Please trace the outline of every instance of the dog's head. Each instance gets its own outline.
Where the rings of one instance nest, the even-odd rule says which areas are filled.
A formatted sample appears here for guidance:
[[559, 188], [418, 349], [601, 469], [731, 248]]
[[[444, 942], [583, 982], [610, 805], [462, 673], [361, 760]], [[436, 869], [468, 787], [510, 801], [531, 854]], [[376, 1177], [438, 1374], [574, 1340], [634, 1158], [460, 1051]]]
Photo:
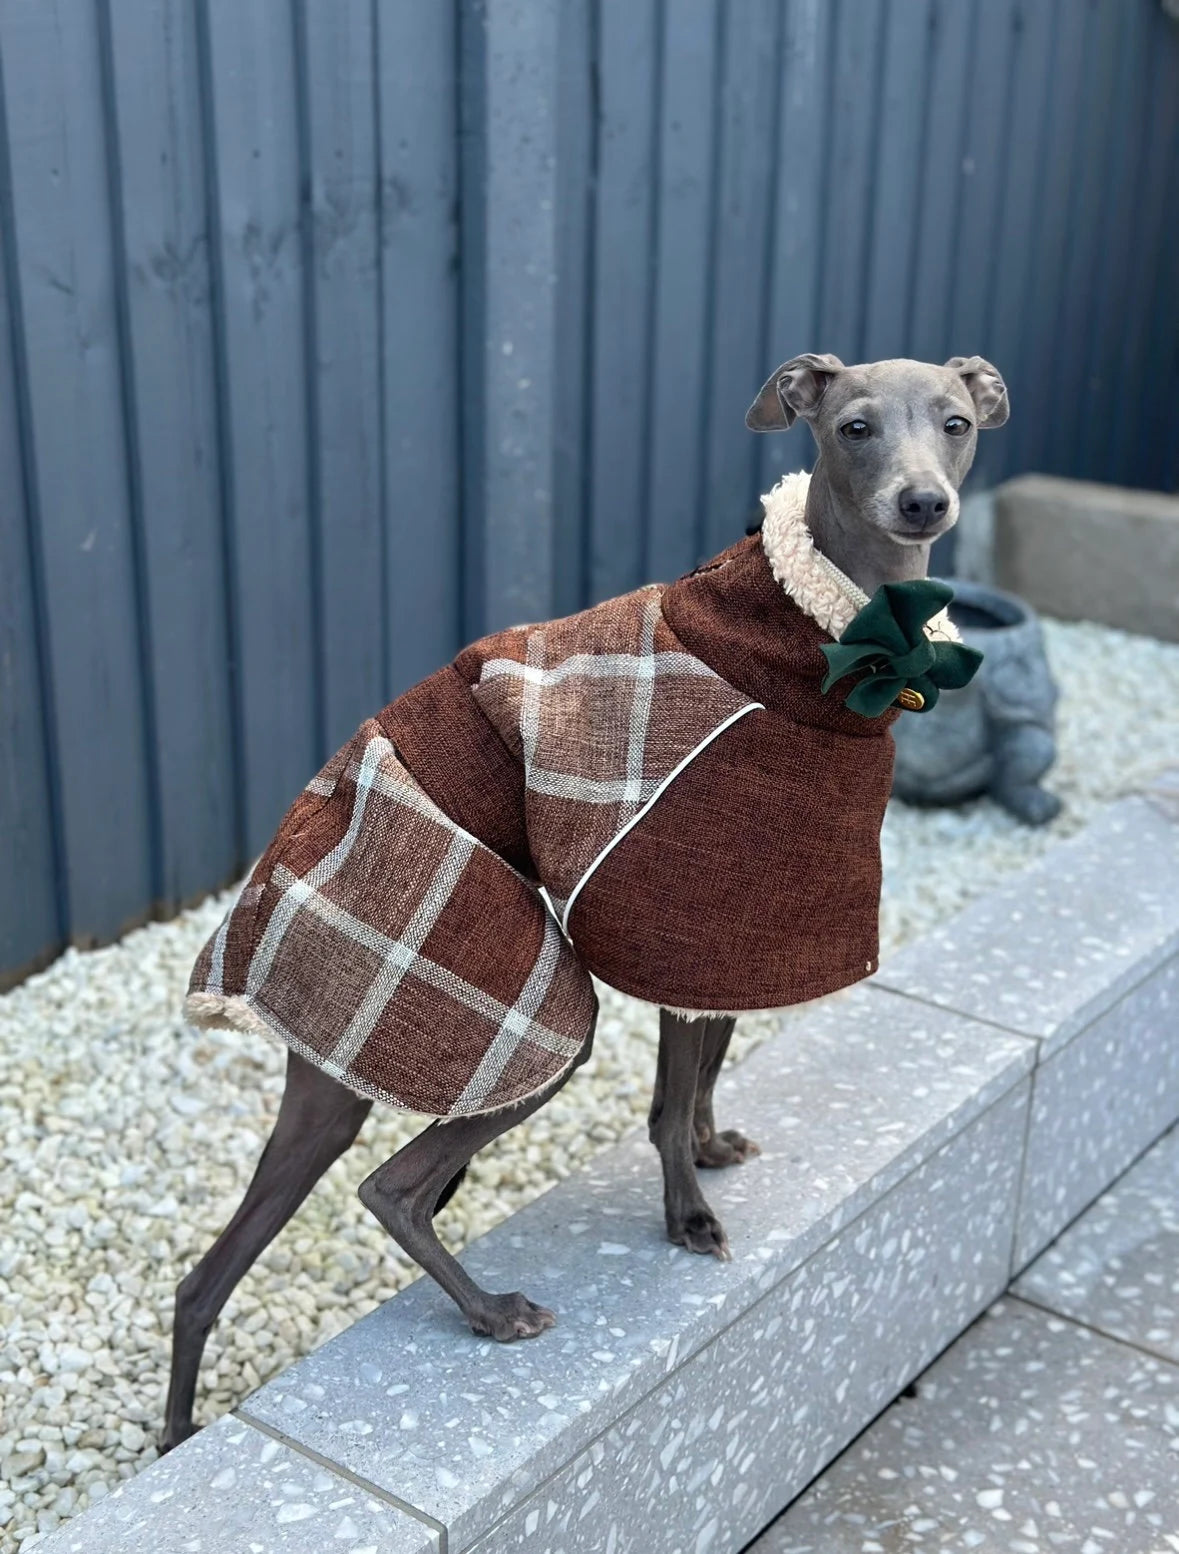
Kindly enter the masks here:
[[997, 369], [980, 357], [953, 357], [943, 366], [903, 359], [848, 366], [832, 355], [805, 354], [784, 363], [769, 378], [746, 415], [746, 425], [755, 432], [787, 429], [800, 417], [811, 426], [827, 482], [843, 507], [901, 544], [927, 544], [955, 524], [959, 511], [958, 490], [973, 462], [979, 430], [1002, 426], [1009, 414], [1007, 389]]

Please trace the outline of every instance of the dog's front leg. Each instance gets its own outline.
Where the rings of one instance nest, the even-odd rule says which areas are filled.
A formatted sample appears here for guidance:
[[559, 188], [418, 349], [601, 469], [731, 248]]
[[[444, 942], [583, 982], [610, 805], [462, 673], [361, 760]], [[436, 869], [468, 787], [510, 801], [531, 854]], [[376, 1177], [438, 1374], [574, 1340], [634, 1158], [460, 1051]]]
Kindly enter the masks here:
[[669, 1239], [691, 1250], [727, 1259], [731, 1256], [724, 1230], [704, 1198], [696, 1176], [694, 1115], [705, 1036], [709, 1021], [705, 1018], [686, 1020], [661, 1009], [659, 1060], [655, 1094], [649, 1119], [649, 1135], [660, 1154], [663, 1169], [665, 1214]]
[[717, 1130], [713, 1110], [713, 1093], [736, 1023], [735, 1016], [712, 1016], [707, 1022], [702, 1045], [694, 1113], [695, 1162], [698, 1167], [717, 1168], [742, 1163], [761, 1152], [759, 1146], [735, 1129]]

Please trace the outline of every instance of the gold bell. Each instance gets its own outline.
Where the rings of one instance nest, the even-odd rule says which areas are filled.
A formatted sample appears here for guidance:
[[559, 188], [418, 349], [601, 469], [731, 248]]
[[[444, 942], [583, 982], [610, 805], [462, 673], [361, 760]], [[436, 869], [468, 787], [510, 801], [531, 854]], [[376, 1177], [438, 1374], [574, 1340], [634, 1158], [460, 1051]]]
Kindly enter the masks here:
[[918, 691], [907, 686], [898, 695], [897, 702], [904, 710], [919, 711], [923, 709], [925, 702], [923, 695]]

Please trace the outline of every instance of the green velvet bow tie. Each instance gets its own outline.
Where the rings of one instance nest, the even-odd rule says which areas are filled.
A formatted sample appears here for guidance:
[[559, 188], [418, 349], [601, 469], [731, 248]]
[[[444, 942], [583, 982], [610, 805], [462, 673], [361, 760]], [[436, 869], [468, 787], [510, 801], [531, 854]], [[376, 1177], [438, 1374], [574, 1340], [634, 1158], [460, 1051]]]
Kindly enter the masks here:
[[913, 711], [930, 710], [936, 703], [942, 688], [960, 689], [970, 681], [982, 660], [982, 652], [957, 642], [931, 641], [925, 634], [923, 626], [953, 598], [953, 590], [946, 584], [928, 578], [882, 585], [848, 625], [837, 643], [821, 647], [830, 668], [821, 688], [824, 695], [839, 681], [859, 670], [868, 670], [847, 695], [846, 707], [866, 717], [877, 717], [896, 702]]

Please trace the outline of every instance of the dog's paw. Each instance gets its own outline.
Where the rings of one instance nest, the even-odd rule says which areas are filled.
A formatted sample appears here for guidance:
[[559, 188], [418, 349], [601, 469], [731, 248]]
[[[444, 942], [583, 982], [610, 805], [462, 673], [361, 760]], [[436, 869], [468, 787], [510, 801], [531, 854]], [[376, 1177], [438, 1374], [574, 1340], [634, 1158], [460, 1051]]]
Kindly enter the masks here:
[[724, 1229], [717, 1218], [708, 1209], [694, 1209], [681, 1216], [667, 1215], [667, 1234], [672, 1242], [696, 1253], [712, 1255], [723, 1261], [731, 1260], [731, 1254]]
[[735, 1129], [729, 1129], [717, 1134], [712, 1134], [702, 1137], [698, 1135], [695, 1140], [695, 1162], [697, 1166], [707, 1168], [720, 1168], [745, 1162], [761, 1152], [759, 1146]]
[[166, 1430], [159, 1442], [158, 1450], [161, 1457], [197, 1433], [200, 1427], [190, 1421], [185, 1424]]
[[518, 1292], [501, 1295], [485, 1295], [479, 1305], [467, 1314], [471, 1330], [481, 1336], [488, 1336], [500, 1342], [510, 1342], [523, 1338], [530, 1338], [555, 1325], [556, 1317], [553, 1312], [532, 1302]]

